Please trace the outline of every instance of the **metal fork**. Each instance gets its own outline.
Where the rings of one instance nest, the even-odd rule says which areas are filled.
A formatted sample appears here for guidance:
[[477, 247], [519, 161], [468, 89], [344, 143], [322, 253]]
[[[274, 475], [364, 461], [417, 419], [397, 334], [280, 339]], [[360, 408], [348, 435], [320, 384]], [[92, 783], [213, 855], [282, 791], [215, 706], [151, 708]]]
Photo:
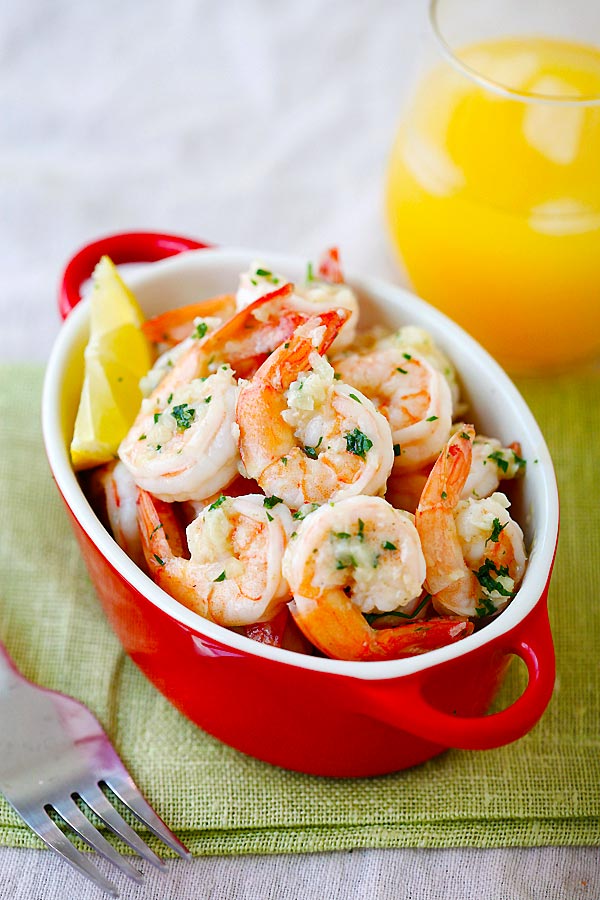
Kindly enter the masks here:
[[119, 896], [116, 886], [103, 875], [92, 861], [75, 847], [48, 812], [52, 810], [89, 845], [139, 884], [143, 879], [142, 874], [112, 846], [81, 810], [75, 799], [80, 798], [111, 830], [143, 858], [160, 869], [166, 869], [165, 864], [118, 813], [102, 788], [106, 786], [126, 805], [145, 826], [184, 859], [191, 855], [145, 800], [119, 758], [97, 719], [84, 705], [69, 696], [35, 685], [21, 675], [0, 641], [0, 791], [29, 827], [50, 847], [82, 874], [112, 896]]

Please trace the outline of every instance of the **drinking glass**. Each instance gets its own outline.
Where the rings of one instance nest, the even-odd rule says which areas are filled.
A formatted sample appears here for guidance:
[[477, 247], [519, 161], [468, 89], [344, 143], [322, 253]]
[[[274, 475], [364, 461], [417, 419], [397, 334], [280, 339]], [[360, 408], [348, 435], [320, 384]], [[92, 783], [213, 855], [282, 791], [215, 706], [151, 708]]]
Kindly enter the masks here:
[[386, 190], [387, 215], [391, 234], [416, 292], [448, 314], [472, 334], [511, 372], [529, 372], [564, 367], [597, 353], [600, 347], [600, 46], [589, 43], [600, 39], [600, 0], [545, 0], [539, 3], [510, 0], [431, 0], [427, 36], [420, 59], [421, 76], [400, 124], [390, 161]]

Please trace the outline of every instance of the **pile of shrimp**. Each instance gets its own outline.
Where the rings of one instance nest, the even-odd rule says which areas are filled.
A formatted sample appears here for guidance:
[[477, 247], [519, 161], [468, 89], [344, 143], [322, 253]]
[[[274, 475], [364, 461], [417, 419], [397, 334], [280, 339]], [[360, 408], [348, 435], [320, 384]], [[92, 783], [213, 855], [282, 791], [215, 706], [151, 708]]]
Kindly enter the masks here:
[[141, 384], [145, 396], [135, 422], [119, 448], [119, 460], [94, 471], [86, 488], [120, 546], [168, 594], [206, 619], [256, 640], [299, 652], [347, 660], [387, 660], [420, 654], [463, 639], [503, 610], [517, 591], [527, 565], [524, 538], [499, 483], [524, 475], [525, 465], [517, 442], [507, 447], [494, 437], [480, 434], [465, 420], [455, 368], [424, 330], [409, 325], [393, 333], [358, 333], [359, 305], [356, 293], [344, 281], [336, 248], [327, 252], [314, 272], [310, 264], [304, 284], [295, 284], [258, 262], [241, 275], [238, 291], [160, 314], [142, 326], [157, 349], [156, 363]]

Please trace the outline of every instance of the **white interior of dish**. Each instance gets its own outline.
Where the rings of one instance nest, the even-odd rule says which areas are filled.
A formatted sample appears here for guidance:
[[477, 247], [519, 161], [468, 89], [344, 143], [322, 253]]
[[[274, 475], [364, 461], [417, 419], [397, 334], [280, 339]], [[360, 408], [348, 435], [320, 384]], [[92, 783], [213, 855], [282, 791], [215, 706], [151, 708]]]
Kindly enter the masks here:
[[[445, 316], [404, 289], [369, 277], [347, 275], [347, 279], [360, 296], [362, 327], [378, 323], [394, 328], [411, 323], [426, 328], [455, 364], [470, 409], [465, 418], [483, 432], [500, 438], [503, 442], [520, 441], [523, 455], [528, 461], [526, 477], [511, 491], [514, 516], [524, 529], [530, 559], [522, 585], [510, 606], [486, 627], [456, 644], [413, 658], [381, 662], [350, 662], [311, 657], [260, 644], [205, 620], [173, 599], [152, 582], [124, 553], [105, 530], [88, 503], [70, 466], [69, 447], [83, 376], [83, 351], [88, 337], [89, 319], [88, 303], [82, 300], [65, 322], [50, 357], [45, 379], [43, 401], [43, 431], [47, 454], [57, 484], [79, 523], [105, 556], [131, 584], [159, 608], [184, 625], [239, 650], [305, 668], [365, 679], [385, 679], [413, 673], [466, 653], [514, 627], [532, 609], [544, 589], [552, 562], [558, 531], [558, 496], [551, 458], [538, 425], [518, 391], [497, 363], [469, 336]], [[236, 291], [239, 274], [255, 259], [295, 280], [304, 277], [306, 260], [269, 253], [229, 248], [189, 252], [126, 275], [147, 317], [216, 294]]]

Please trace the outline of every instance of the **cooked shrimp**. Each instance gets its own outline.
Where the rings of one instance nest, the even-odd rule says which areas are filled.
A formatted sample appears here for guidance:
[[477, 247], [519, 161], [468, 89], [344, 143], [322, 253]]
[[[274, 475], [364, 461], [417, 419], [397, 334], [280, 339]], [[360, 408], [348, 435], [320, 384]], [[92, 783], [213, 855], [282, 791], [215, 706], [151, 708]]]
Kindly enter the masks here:
[[142, 405], [136, 420], [120, 447], [120, 456], [140, 487], [167, 501], [200, 500], [220, 491], [230, 483], [237, 473], [238, 459], [235, 407], [237, 386], [232, 365], [238, 375], [252, 373], [271, 351], [291, 334], [298, 323], [307, 319], [303, 314], [281, 309], [281, 301], [291, 292], [291, 286], [260, 299], [213, 332], [202, 332], [197, 339], [191, 339], [183, 352], [171, 358], [172, 366], [166, 366], [167, 373]]
[[209, 357], [209, 364], [214, 367], [220, 361], [230, 363], [238, 378], [250, 378], [272, 352], [289, 338], [297, 327], [308, 319], [307, 314], [291, 308], [287, 303], [293, 291], [293, 284], [286, 283], [282, 287], [263, 295], [241, 310], [231, 319], [206, 337], [203, 343], [204, 351]]
[[172, 505], [160, 502], [144, 491], [139, 491], [138, 512], [143, 545], [148, 566], [155, 582], [180, 602], [205, 618], [224, 626], [243, 626], [272, 619], [290, 598], [289, 587], [281, 571], [282, 558], [293, 524], [290, 511], [281, 503], [274, 503], [260, 494], [234, 498], [222, 497], [206, 508], [186, 529], [190, 559], [185, 558], [182, 538]]
[[202, 339], [207, 334], [216, 330], [223, 324], [221, 319], [213, 317], [205, 317], [207, 318], [194, 320], [195, 330], [191, 335], [170, 347], [158, 356], [149, 372], [140, 380], [140, 389], [144, 397], [149, 396], [158, 386], [162, 380], [174, 366], [178, 359], [186, 353], [194, 342]]
[[371, 399], [391, 425], [395, 456], [394, 469], [398, 472], [419, 469], [433, 461], [446, 441], [452, 421], [452, 403], [450, 389], [444, 376], [424, 357], [414, 352], [409, 353], [397, 347], [376, 347], [368, 352], [337, 357], [333, 361], [333, 366], [342, 379], [358, 388]]
[[409, 355], [415, 354], [425, 359], [444, 376], [450, 389], [454, 417], [462, 416], [467, 407], [465, 403], [461, 401], [460, 390], [456, 369], [449, 358], [437, 345], [429, 332], [420, 327], [412, 325], [405, 325], [393, 333], [381, 337], [379, 345], [382, 349], [394, 347]]
[[[521, 451], [518, 442], [504, 448], [499, 440], [477, 434], [473, 442], [471, 466], [467, 480], [461, 492], [461, 499], [489, 497], [496, 491], [501, 481], [520, 477], [524, 474], [526, 462], [520, 455]], [[414, 512], [432, 467], [429, 465], [421, 469], [410, 471], [394, 468], [388, 480], [385, 498], [397, 508]]]
[[416, 654], [448, 644], [470, 633], [472, 626], [464, 620], [453, 618], [417, 621], [396, 627], [377, 629], [371, 627], [364, 614], [395, 612], [408, 620], [420, 601], [425, 571], [425, 563], [418, 535], [411, 516], [395, 509], [380, 497], [355, 496], [322, 507], [311, 513], [301, 522], [284, 555], [283, 570], [295, 598], [290, 607], [297, 624], [312, 643], [328, 656], [339, 659], [360, 660], [392, 659]]
[[144, 558], [136, 513], [137, 488], [131, 475], [122, 462], [113, 461], [90, 471], [87, 477], [87, 485], [90, 497], [101, 518], [109, 529], [117, 543], [138, 566], [145, 568]]
[[500, 481], [521, 477], [525, 473], [526, 461], [520, 457], [521, 449], [519, 443], [514, 443], [504, 448], [498, 439], [477, 434], [473, 443], [471, 466], [467, 480], [461, 494], [461, 499], [487, 497], [493, 494], [498, 488]]
[[470, 425], [463, 425], [449, 440], [434, 466], [423, 491], [416, 513], [416, 526], [419, 533], [427, 568], [426, 587], [433, 597], [433, 604], [438, 612], [470, 616], [486, 615], [496, 611], [510, 600], [523, 575], [525, 556], [522, 532], [506, 512], [506, 506], [499, 502], [499, 493], [493, 496], [497, 499], [459, 501], [470, 470], [475, 429]]
[[214, 373], [205, 375], [207, 361], [201, 342], [193, 342], [150, 396], [143, 400], [139, 414], [119, 449], [119, 455], [138, 485], [163, 500], [176, 501], [204, 498], [226, 487], [237, 474], [238, 458], [235, 419], [235, 406], [238, 388], [231, 368], [224, 364]]
[[158, 344], [176, 345], [192, 334], [201, 320], [218, 317], [220, 321], [225, 321], [232, 317], [235, 311], [235, 297], [230, 294], [225, 294], [167, 311], [146, 321], [142, 325], [142, 330], [149, 340]]
[[496, 613], [508, 604], [523, 576], [526, 564], [526, 556], [523, 533], [520, 527], [507, 512], [511, 504], [503, 493], [495, 492], [490, 497], [478, 499], [469, 498], [458, 503], [455, 512], [456, 528], [465, 562], [474, 571], [480, 586], [478, 602], [474, 613], [480, 617]]
[[294, 510], [306, 503], [320, 503], [358, 494], [376, 494], [383, 491], [394, 460], [389, 424], [368, 399], [354, 388], [335, 380], [333, 370], [323, 356], [349, 313], [341, 309], [331, 310], [313, 318], [297, 329], [292, 338], [272, 354], [249, 383], [242, 386], [237, 405], [237, 420], [240, 431], [240, 452], [246, 475], [257, 480], [265, 493], [279, 497]]
[[[311, 264], [307, 268], [307, 275], [304, 284], [296, 284], [285, 302], [286, 308], [311, 316], [316, 315], [333, 308], [343, 308], [349, 311], [350, 315], [339, 331], [332, 346], [338, 351], [348, 346], [355, 338], [359, 317], [359, 308], [358, 299], [354, 291], [344, 283], [337, 249], [333, 248], [325, 253], [318, 266], [318, 278], [314, 275]], [[274, 286], [286, 284], [287, 280], [281, 274], [272, 272], [263, 262], [253, 262], [248, 271], [240, 275], [240, 282], [236, 298], [238, 309], [242, 309], [257, 299], [272, 291]]]

